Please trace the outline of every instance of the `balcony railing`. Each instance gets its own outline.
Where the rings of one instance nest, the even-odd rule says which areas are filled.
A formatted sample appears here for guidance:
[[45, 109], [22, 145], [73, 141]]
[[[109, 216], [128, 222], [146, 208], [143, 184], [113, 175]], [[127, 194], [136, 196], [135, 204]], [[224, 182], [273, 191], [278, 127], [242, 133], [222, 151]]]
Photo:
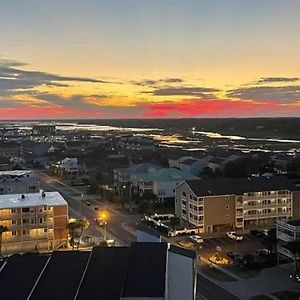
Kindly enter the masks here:
[[248, 214], [244, 214], [244, 218], [245, 220], [256, 219], [267, 218], [286, 217], [290, 217], [292, 216], [292, 212], [283, 212], [279, 213], [273, 212], [269, 212], [271, 213], [264, 213]]

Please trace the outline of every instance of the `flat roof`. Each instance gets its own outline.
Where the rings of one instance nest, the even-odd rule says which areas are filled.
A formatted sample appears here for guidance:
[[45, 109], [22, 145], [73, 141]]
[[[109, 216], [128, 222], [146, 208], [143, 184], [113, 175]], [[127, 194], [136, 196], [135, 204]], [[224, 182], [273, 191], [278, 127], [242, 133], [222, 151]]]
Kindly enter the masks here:
[[287, 224], [289, 224], [296, 227], [300, 226], [300, 219], [296, 219], [298, 220], [293, 220], [287, 221]]
[[[0, 195], [0, 209], [11, 208], [25, 207], [36, 206], [41, 206], [43, 205], [52, 206], [67, 205], [67, 203], [60, 193], [58, 192], [45, 192], [46, 197], [42, 197], [42, 193], [34, 193], [14, 194], [10, 194]], [[24, 197], [26, 198], [22, 199], [22, 195], [26, 196]]]
[[0, 177], [3, 176], [21, 176], [32, 173], [34, 172], [31, 170], [13, 170], [11, 171], [0, 171]]

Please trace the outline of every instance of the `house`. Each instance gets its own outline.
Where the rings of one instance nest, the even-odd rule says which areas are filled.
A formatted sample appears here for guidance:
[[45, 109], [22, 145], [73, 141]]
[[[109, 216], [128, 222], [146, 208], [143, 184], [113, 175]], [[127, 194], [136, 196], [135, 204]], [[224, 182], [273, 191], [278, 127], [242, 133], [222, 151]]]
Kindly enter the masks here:
[[175, 160], [173, 159], [169, 159], [169, 164], [170, 168], [177, 168], [188, 173], [190, 173], [196, 176], [200, 174], [207, 165], [208, 163], [207, 159], [203, 158], [204, 159], [198, 159], [191, 156], [185, 156]]
[[122, 168], [114, 169], [114, 183], [115, 189], [119, 189], [120, 188], [124, 185], [132, 184], [133, 186], [137, 187], [138, 183], [138, 181], [135, 176], [139, 174], [145, 174], [153, 172], [153, 171], [161, 169], [161, 167], [155, 164], [151, 163], [144, 163], [140, 164], [134, 164], [126, 168]]
[[62, 176], [66, 178], [75, 178], [78, 176], [83, 176], [87, 175], [87, 171], [86, 167], [84, 163], [79, 163], [79, 162], [78, 158], [72, 158], [66, 157], [55, 165], [55, 172]]
[[3, 194], [31, 193], [38, 192], [40, 188], [39, 183], [39, 179], [38, 175], [34, 172], [30, 170], [15, 170], [11, 171], [0, 171], [0, 195]]
[[138, 174], [134, 176], [134, 181], [138, 181], [138, 188], [140, 196], [146, 193], [152, 193], [157, 196], [159, 200], [163, 201], [164, 199], [171, 198], [175, 197], [175, 187], [183, 181], [186, 180], [195, 180], [200, 178], [189, 173], [184, 171], [179, 170], [175, 168], [163, 168], [158, 170], [147, 173]]
[[235, 179], [223, 178], [204, 180], [195, 180], [185, 181], [176, 187], [175, 206], [175, 212], [177, 216], [188, 223], [199, 227], [204, 232], [221, 232], [236, 229], [242, 229], [260, 226], [265, 226], [274, 224], [277, 220], [288, 220], [299, 217], [299, 195], [298, 188], [287, 177], [280, 176], [269, 178], [239, 178]]
[[44, 255], [14, 255], [8, 258], [0, 268], [0, 299], [23, 299], [80, 300], [90, 299], [113, 300], [145, 299], [170, 300], [196, 300], [196, 257], [195, 252], [164, 243], [132, 243], [130, 247], [94, 247], [92, 251], [62, 251]]
[[0, 195], [0, 225], [8, 226], [8, 231], [3, 233], [2, 240], [2, 254], [18, 253], [34, 251], [47, 251], [56, 249], [62, 245], [66, 245], [68, 233], [67, 231], [68, 217], [68, 204], [58, 192], [32, 193], [14, 194]]

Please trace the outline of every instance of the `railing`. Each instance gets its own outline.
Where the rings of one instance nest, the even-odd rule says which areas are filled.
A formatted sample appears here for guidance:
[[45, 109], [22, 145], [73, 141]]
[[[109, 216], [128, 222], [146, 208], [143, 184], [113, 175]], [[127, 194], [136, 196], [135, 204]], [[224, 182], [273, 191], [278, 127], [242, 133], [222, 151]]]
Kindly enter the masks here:
[[277, 212], [273, 213], [272, 212], [268, 213], [264, 213], [248, 214], [244, 214], [244, 218], [245, 220], [254, 219], [264, 218], [279, 217], [290, 217], [292, 216], [292, 212], [288, 212], [276, 213]]
[[278, 229], [277, 232], [277, 238], [286, 242], [291, 242], [295, 240], [295, 238], [294, 237], [279, 231]]

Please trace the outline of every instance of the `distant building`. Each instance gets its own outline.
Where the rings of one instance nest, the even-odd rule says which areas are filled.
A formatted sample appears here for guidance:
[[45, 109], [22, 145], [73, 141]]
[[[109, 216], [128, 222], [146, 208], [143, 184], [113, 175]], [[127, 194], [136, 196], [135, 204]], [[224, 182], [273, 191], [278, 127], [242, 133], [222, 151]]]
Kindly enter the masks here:
[[276, 234], [278, 242], [277, 247], [277, 252], [281, 255], [287, 257], [291, 259], [295, 259], [293, 254], [288, 248], [288, 244], [291, 242], [296, 241], [300, 241], [300, 219], [297, 220], [293, 220], [284, 222], [285, 221], [278, 221], [277, 223], [276, 230]]
[[198, 159], [190, 156], [185, 156], [175, 160], [170, 158], [169, 163], [170, 168], [177, 168], [181, 170], [192, 174], [196, 176], [198, 176], [201, 172], [207, 165], [208, 162], [206, 158], [202, 159]]
[[34, 135], [43, 136], [47, 136], [54, 135], [56, 131], [56, 126], [54, 125], [34, 125], [32, 129], [32, 134]]
[[296, 186], [285, 177], [281, 177], [265, 178], [262, 177], [258, 178], [244, 178], [234, 179], [222, 178], [207, 180], [198, 180], [186, 181], [176, 187], [175, 206], [175, 212], [177, 216], [189, 223], [200, 228], [204, 232], [219, 232], [235, 229], [242, 229], [273, 224], [279, 220], [288, 220], [299, 217], [299, 193]]
[[55, 166], [55, 171], [60, 175], [67, 178], [72, 177], [74, 177], [78, 176], [79, 172], [79, 166], [78, 159], [76, 158], [72, 158], [66, 157], [57, 164]]
[[132, 243], [130, 247], [94, 247], [92, 251], [65, 251], [55, 252], [51, 255], [36, 255], [10, 256], [2, 266], [0, 261], [0, 299], [50, 299], [54, 300], [71, 299], [83, 300], [90, 299], [117, 300], [141, 299], [174, 300], [196, 300], [196, 256], [194, 252], [164, 243]]
[[134, 176], [136, 181], [138, 182], [138, 188], [140, 196], [146, 193], [152, 193], [157, 196], [158, 199], [163, 201], [165, 199], [170, 198], [174, 198], [175, 194], [175, 187], [179, 184], [185, 180], [193, 180], [200, 179], [199, 177], [195, 176], [190, 173], [179, 170], [175, 168], [162, 168], [162, 169], [145, 174], [138, 174]]
[[0, 225], [8, 226], [8, 231], [3, 233], [2, 242], [2, 254], [19, 253], [33, 251], [46, 251], [55, 249], [67, 243], [68, 204], [58, 192], [48, 192], [46, 193], [36, 193], [0, 195]]
[[134, 164], [126, 168], [122, 168], [114, 169], [114, 183], [115, 189], [118, 189], [124, 185], [131, 184], [134, 186], [137, 186], [137, 180], [135, 183], [134, 178], [137, 174], [141, 174], [150, 173], [155, 171], [161, 169], [161, 167], [152, 163], [143, 163], [141, 164]]
[[5, 194], [30, 193], [39, 192], [39, 180], [38, 175], [34, 172], [30, 170], [15, 170], [11, 171], [0, 171], [0, 195]]

